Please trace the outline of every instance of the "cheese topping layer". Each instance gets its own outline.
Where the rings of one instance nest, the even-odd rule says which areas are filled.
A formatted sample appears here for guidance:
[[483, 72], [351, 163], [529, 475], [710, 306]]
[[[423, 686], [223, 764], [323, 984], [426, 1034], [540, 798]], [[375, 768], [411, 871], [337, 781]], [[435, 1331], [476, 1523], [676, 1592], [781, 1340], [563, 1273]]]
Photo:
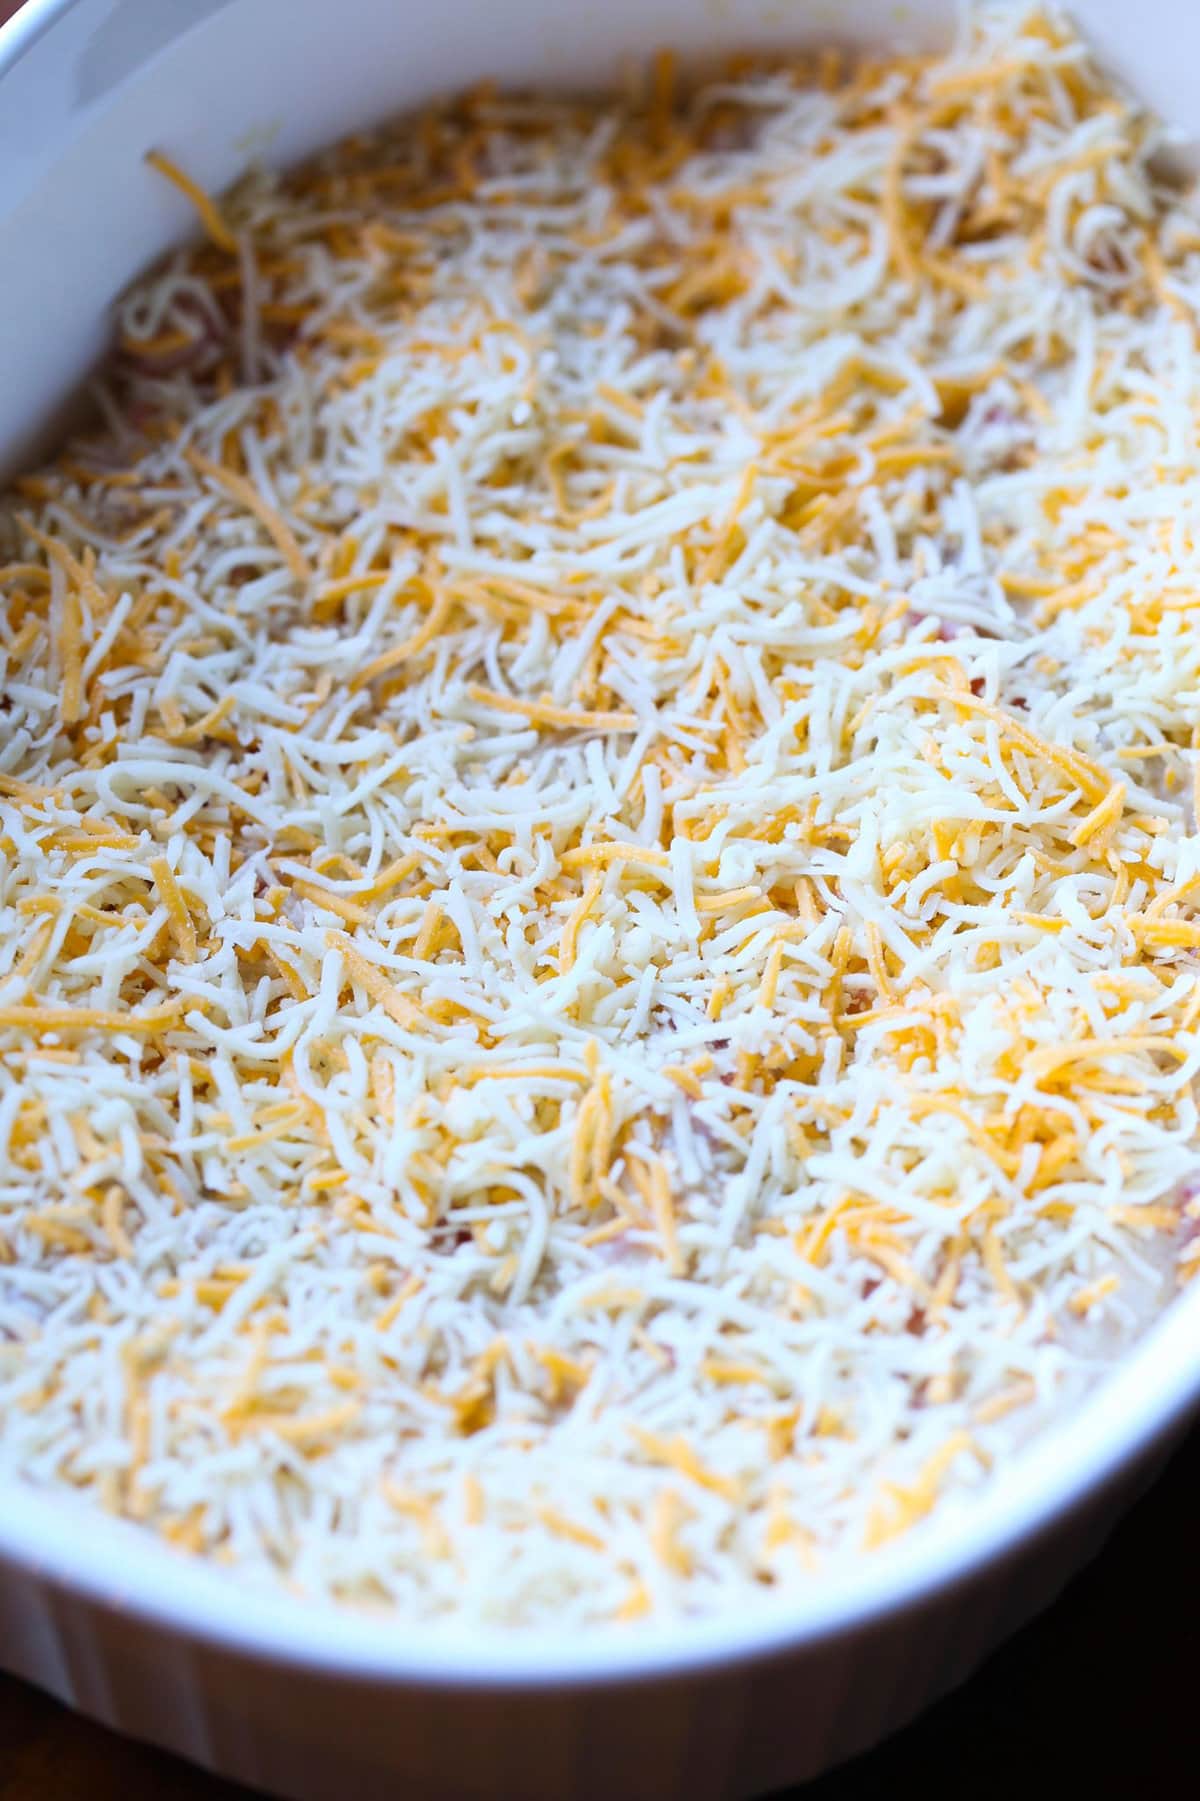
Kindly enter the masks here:
[[1056, 16], [988, 6], [939, 59], [740, 69], [683, 96], [664, 57], [638, 92], [600, 104], [475, 94], [213, 203], [161, 152], [149, 161], [196, 202], [205, 232], [124, 298], [99, 430], [0, 505], [0, 1470], [89, 1500], [248, 1575], [423, 1616], [600, 1621], [736, 1604], [882, 1542], [968, 1491], [1095, 1380], [1194, 1264], [1200, 1055], [1200, 452], [1200, 211], [1154, 172], [1155, 129], [1108, 88]]

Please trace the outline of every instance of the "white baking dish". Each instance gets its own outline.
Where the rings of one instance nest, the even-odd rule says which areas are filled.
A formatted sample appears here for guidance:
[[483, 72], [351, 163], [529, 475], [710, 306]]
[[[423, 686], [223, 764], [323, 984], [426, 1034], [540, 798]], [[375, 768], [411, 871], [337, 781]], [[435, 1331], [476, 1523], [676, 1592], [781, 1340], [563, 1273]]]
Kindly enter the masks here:
[[[250, 1592], [121, 1526], [20, 1488], [0, 1493], [0, 1663], [109, 1723], [271, 1791], [306, 1798], [408, 1794], [507, 1801], [752, 1795], [802, 1778], [874, 1741], [967, 1674], [992, 1645], [1051, 1598], [1160, 1463], [1200, 1398], [1200, 1283], [1080, 1411], [994, 1482], [980, 1498], [858, 1566], [739, 1618], [574, 1636], [438, 1631]], [[282, 161], [424, 95], [486, 76], [546, 84], [606, 78], [625, 56], [671, 44], [694, 52], [828, 40], [933, 42], [950, 24], [950, 0], [903, 5], [877, 0], [610, 0], [599, 9], [556, 0], [33, 0], [0, 35], [0, 264], [5, 274], [0, 345], [0, 459], [10, 466], [46, 431], [104, 341], [107, 306], [133, 273], [190, 224], [184, 204], [142, 166], [143, 151], [157, 144], [218, 189], [253, 155]], [[1186, 119], [1200, 34], [1200, 12], [1165, 1], [1081, 0], [1076, 12], [1128, 78], [1169, 114]]]

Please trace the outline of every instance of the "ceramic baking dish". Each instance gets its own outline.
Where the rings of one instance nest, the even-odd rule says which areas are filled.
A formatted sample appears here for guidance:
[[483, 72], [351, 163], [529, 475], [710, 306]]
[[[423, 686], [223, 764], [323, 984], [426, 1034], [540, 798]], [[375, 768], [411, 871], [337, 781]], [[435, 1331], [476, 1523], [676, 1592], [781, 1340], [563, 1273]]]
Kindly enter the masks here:
[[[1200, 1283], [1079, 1411], [994, 1481], [978, 1499], [856, 1566], [742, 1617], [592, 1634], [450, 1632], [255, 1593], [116, 1524], [17, 1486], [0, 1491], [0, 1664], [108, 1723], [267, 1790], [308, 1801], [407, 1794], [433, 1801], [535, 1801], [747, 1797], [799, 1780], [869, 1745], [965, 1676], [994, 1643], [1043, 1606], [1088, 1556], [1168, 1453], [1200, 1399]], [[143, 167], [144, 150], [158, 144], [216, 190], [256, 157], [281, 162], [426, 95], [484, 77], [546, 85], [605, 79], [627, 58], [669, 44], [693, 53], [827, 41], [935, 43], [951, 26], [952, 5], [853, 0], [610, 0], [601, 7], [566, 6], [563, 0], [32, 0], [0, 34], [0, 461], [10, 468], [50, 433], [104, 339], [110, 302], [139, 268], [192, 225], [183, 202]], [[1187, 119], [1200, 47], [1200, 10], [1163, 0], [1080, 0], [1075, 12], [1118, 69], [1170, 117]]]

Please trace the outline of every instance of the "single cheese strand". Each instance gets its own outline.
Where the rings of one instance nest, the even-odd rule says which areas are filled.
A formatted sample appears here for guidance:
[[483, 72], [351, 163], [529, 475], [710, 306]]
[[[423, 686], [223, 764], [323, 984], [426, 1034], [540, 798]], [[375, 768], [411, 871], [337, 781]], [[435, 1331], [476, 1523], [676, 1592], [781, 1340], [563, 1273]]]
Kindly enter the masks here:
[[82, 1006], [57, 1006], [44, 1004], [0, 1006], [0, 1029], [13, 1028], [38, 1034], [95, 1031], [119, 1033], [153, 1034], [172, 1024], [182, 1011], [183, 1001], [174, 998], [168, 1002], [140, 1011], [121, 1011]]
[[145, 162], [178, 188], [193, 205], [209, 237], [216, 246], [229, 254], [236, 255], [238, 251], [237, 240], [212, 199], [199, 185], [160, 150], [152, 149], [145, 154]]
[[390, 1018], [403, 1027], [413, 1029], [420, 1026], [422, 1019], [421, 1010], [394, 988], [374, 965], [369, 962], [351, 941], [342, 934], [330, 931], [326, 936], [327, 945], [341, 953], [352, 979], [360, 983]]
[[186, 453], [188, 460], [196, 470], [221, 488], [259, 520], [298, 580], [307, 584], [312, 578], [312, 570], [287, 522], [260, 495], [252, 482], [208, 458], [194, 447], [189, 447]]
[[548, 699], [530, 701], [503, 694], [474, 683], [467, 686], [470, 698], [494, 710], [517, 714], [535, 724], [542, 724], [553, 728], [619, 732], [633, 731], [637, 725], [636, 715], [628, 712], [577, 710], [553, 705]]
[[172, 928], [182, 956], [188, 962], [194, 961], [197, 953], [196, 933], [174, 873], [163, 856], [151, 861], [150, 868], [171, 920]]

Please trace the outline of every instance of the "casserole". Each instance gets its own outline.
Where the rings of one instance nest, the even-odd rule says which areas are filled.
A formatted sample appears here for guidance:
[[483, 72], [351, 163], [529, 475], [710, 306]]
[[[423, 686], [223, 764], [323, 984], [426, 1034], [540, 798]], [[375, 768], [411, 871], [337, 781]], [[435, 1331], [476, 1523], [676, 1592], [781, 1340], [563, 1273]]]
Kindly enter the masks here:
[[[19, 1492], [2, 1503], [0, 1545], [10, 1575], [4, 1660], [113, 1723], [157, 1738], [244, 1779], [293, 1794], [382, 1791], [401, 1772], [427, 1794], [693, 1793], [750, 1793], [807, 1774], [878, 1736], [968, 1669], [990, 1642], [1040, 1604], [1094, 1543], [1184, 1414], [1194, 1387], [1196, 1306], [1183, 1302], [1072, 1423], [996, 1482], [984, 1500], [884, 1554], [742, 1624], [728, 1619], [575, 1642], [561, 1635], [435, 1633], [286, 1601], [249, 1599], [214, 1573], [174, 1562], [123, 1530]], [[17, 458], [68, 395], [103, 336], [104, 308], [132, 271], [180, 227], [174, 205], [142, 174], [140, 153], [161, 140], [217, 188], [253, 153], [284, 161], [373, 114], [485, 74], [546, 84], [614, 69], [617, 55], [676, 41], [700, 49], [689, 8], [667, 6], [636, 20], [632, 8], [565, 33], [548, 7], [512, 9], [499, 43], [483, 10], [462, 6], [452, 29], [363, 4], [335, 18], [236, 0], [168, 42], [175, 8], [34, 8], [14, 33], [6, 195], [12, 282], [4, 444]], [[942, 20], [932, 9], [902, 21], [880, 10], [733, 8], [706, 15], [703, 48], [780, 44], [831, 35], [932, 37]], [[202, 123], [180, 124], [182, 92], [203, 96]], [[264, 114], [261, 69], [270, 58], [273, 117]]]

